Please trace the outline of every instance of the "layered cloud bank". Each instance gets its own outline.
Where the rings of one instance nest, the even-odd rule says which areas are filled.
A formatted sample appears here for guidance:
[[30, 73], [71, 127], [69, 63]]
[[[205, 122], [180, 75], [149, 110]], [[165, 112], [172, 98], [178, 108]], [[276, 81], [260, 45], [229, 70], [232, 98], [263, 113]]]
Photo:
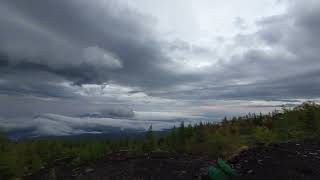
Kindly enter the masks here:
[[319, 38], [320, 28], [320, 2], [316, 0], [303, 1], [299, 0], [264, 0], [260, 1], [246, 0], [252, 7], [231, 0], [223, 1], [174, 1], [150, 2], [145, 0], [129, 1], [93, 1], [77, 0], [44, 2], [39, 0], [22, 1], [14, 0], [2, 0], [0, 5], [0, 128], [4, 131], [31, 131], [35, 134], [44, 135], [65, 135], [106, 132], [105, 127], [144, 129], [152, 124], [157, 129], [169, 128], [183, 119], [188, 122], [211, 121], [218, 120], [225, 115], [236, 115], [251, 111], [260, 112], [270, 111], [283, 104], [295, 105], [307, 99], [319, 100], [320, 84]]
[[[133, 131], [147, 131], [152, 125], [152, 129], [157, 131], [166, 130], [179, 125], [183, 122], [187, 124], [194, 124], [198, 122], [197, 120], [201, 120], [201, 117], [190, 117], [190, 116], [183, 118], [181, 116], [169, 115], [165, 116], [160, 113], [156, 113], [156, 117], [143, 113], [138, 113], [138, 116], [135, 118], [133, 117], [129, 119], [127, 118], [114, 118], [98, 116], [95, 115], [93, 116], [71, 117], [54, 114], [44, 114], [40, 116], [35, 117], [31, 119], [12, 119], [10, 120], [0, 119], [0, 126], [4, 132], [6, 132], [14, 136], [20, 137], [22, 134], [28, 137], [49, 136], [64, 136], [86, 134], [100, 134], [102, 133], [111, 134], [118, 131], [124, 131], [128, 130]], [[23, 120], [25, 122], [22, 124]]]

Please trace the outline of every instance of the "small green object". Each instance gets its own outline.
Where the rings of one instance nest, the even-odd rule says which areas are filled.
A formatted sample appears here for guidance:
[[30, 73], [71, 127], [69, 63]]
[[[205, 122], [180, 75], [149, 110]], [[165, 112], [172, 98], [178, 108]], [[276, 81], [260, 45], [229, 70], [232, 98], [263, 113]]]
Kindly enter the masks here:
[[232, 176], [239, 176], [238, 172], [234, 169], [228, 164], [223, 160], [222, 159], [218, 159], [217, 164], [220, 169], [224, 171], [227, 175]]
[[239, 176], [238, 172], [234, 169], [228, 164], [223, 160], [222, 159], [218, 159], [217, 163], [217, 167], [210, 166], [208, 170], [208, 175], [211, 180], [227, 180], [229, 176]]
[[216, 168], [212, 166], [210, 166], [208, 170], [208, 175], [211, 180], [227, 180], [227, 176], [224, 171], [218, 168]]

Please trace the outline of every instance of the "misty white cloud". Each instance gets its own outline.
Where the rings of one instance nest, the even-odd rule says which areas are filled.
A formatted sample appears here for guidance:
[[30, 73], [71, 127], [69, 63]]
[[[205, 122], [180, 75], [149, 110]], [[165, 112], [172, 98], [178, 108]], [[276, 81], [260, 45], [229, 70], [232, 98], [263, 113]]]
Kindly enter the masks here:
[[[163, 120], [160, 115], [156, 117], [160, 120], [150, 120], [114, 118], [107, 118], [85, 117], [73, 117], [65, 116], [54, 114], [45, 114], [34, 118], [35, 119], [28, 120], [28, 123], [24, 125], [21, 124], [20, 120], [12, 119], [9, 121], [0, 121], [0, 129], [6, 132], [17, 132], [21, 131], [28, 132], [30, 136], [63, 136], [85, 134], [90, 134], [111, 133], [115, 131], [123, 130], [127, 130], [146, 131], [152, 125], [153, 130], [163, 130], [171, 128], [179, 125], [182, 121], [174, 118], [178, 117], [183, 118], [180, 116], [174, 116], [166, 115], [170, 121]], [[193, 123], [200, 122], [194, 120], [188, 119], [184, 119], [185, 123]], [[144, 114], [143, 117], [151, 116]]]

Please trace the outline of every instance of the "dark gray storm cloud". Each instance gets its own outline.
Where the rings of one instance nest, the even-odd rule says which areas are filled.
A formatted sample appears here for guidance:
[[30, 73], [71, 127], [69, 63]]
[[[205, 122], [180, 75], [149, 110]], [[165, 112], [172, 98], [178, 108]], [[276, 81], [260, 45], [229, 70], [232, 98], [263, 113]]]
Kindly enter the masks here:
[[[119, 82], [118, 83], [153, 87], [159, 85], [173, 84], [174, 79], [182, 79], [166, 72], [161, 68], [161, 64], [170, 62], [162, 50], [161, 44], [154, 35], [152, 27], [154, 23], [153, 19], [112, 2], [103, 2], [91, 3], [87, 1], [42, 1], [34, 0], [26, 2], [7, 0], [9, 1], [1, 1], [1, 23], [6, 25], [1, 27], [0, 41], [0, 52], [3, 54], [1, 63], [2, 67], [6, 66], [10, 69], [17, 71], [21, 70], [44, 71], [59, 75], [79, 85], [83, 84], [94, 83], [102, 84], [111, 80]], [[8, 57], [7, 61], [4, 57]]]
[[320, 11], [320, 3], [316, 1], [292, 1], [286, 14], [264, 18], [258, 22], [261, 28], [257, 33], [252, 36], [262, 42], [263, 49], [255, 50], [249, 50], [240, 57], [236, 57], [235, 62], [227, 66], [226, 72], [237, 71], [234, 75], [238, 77], [252, 79], [257, 81], [245, 86], [245, 89], [240, 88], [239, 96], [241, 96], [241, 90], [246, 90], [248, 97], [257, 95], [260, 96], [272, 96], [276, 97], [285, 96], [293, 98], [314, 98], [319, 97], [319, 87], [318, 85], [320, 81], [319, 77], [320, 63], [319, 59], [320, 43], [320, 38], [318, 35], [320, 31], [320, 23], [319, 19]]
[[[63, 90], [53, 87], [56, 83], [54, 76], [61, 77], [60, 81], [67, 80], [76, 85], [89, 84], [102, 84], [110, 81], [129, 86], [138, 86], [154, 95], [157, 89], [161, 89], [163, 93], [171, 93], [170, 86], [188, 83], [193, 83], [207, 90], [210, 86], [221, 87], [209, 92], [204, 97], [227, 98], [241, 97], [247, 98], [283, 96], [283, 92], [290, 91], [285, 95], [305, 96], [315, 96], [317, 88], [312, 88], [314, 92], [310, 93], [310, 88], [306, 88], [305, 94], [299, 85], [299, 91], [292, 85], [285, 86], [292, 79], [294, 84], [299, 84], [296, 77], [311, 75], [320, 68], [318, 61], [319, 41], [318, 36], [319, 28], [317, 2], [303, 3], [299, 1], [289, 3], [288, 13], [263, 18], [258, 21], [259, 30], [253, 34], [243, 35], [237, 42], [241, 47], [243, 39], [250, 41], [243, 43], [256, 44], [270, 49], [252, 48], [241, 54], [234, 54], [230, 60], [221, 61], [220, 66], [215, 66], [208, 72], [176, 74], [174, 64], [170, 70], [171, 60], [162, 49], [167, 49], [171, 52], [181, 50], [186, 54], [190, 52], [199, 56], [210, 50], [202, 48], [200, 52], [194, 50], [193, 46], [183, 41], [175, 41], [169, 45], [161, 42], [161, 38], [156, 36], [153, 30], [153, 25], [157, 22], [148, 16], [134, 11], [127, 7], [122, 7], [114, 2], [104, 2], [90, 3], [86, 1], [65, 1], [50, 2], [33, 0], [26, 2], [10, 0], [1, 2], [1, 24], [7, 25], [1, 27], [0, 41], [0, 50], [1, 54], [0, 63], [1, 72], [6, 74], [12, 73], [10, 83], [1, 83], [2, 92], [27, 92], [30, 88], [30, 93], [41, 94], [42, 88], [44, 95], [63, 96]], [[46, 72], [53, 75], [46, 76], [46, 83], [38, 79], [38, 84], [25, 82], [25, 77], [20, 79], [22, 72], [28, 74], [42, 74]], [[285, 79], [282, 91], [277, 84], [281, 79]], [[318, 79], [312, 76], [309, 85], [315, 83]], [[229, 87], [237, 90], [235, 95], [230, 94]], [[51, 94], [51, 89], [58, 94]], [[270, 87], [268, 92], [264, 86]], [[303, 7], [300, 11], [298, 7]], [[239, 86], [234, 82], [239, 82]], [[271, 84], [275, 84], [274, 89]]]
[[[158, 19], [149, 14], [145, 14], [123, 2], [97, 0], [93, 1], [79, 0], [57, 1], [30, 0], [26, 1], [12, 0], [0, 0], [0, 128], [7, 131], [24, 129], [42, 134], [80, 134], [84, 132], [98, 133], [98, 126], [120, 126], [121, 122], [125, 123], [125, 127], [134, 126], [139, 129], [149, 125], [142, 125], [144, 119], [166, 120], [184, 118], [209, 118], [222, 113], [211, 110], [212, 108], [219, 109], [230, 102], [259, 101], [277, 101], [276, 104], [264, 104], [244, 105], [242, 107], [278, 107], [280, 102], [286, 103], [300, 99], [317, 99], [320, 95], [320, 63], [319, 59], [320, 45], [320, 3], [316, 0], [303, 1], [299, 0], [285, 1], [286, 8], [284, 12], [269, 16], [263, 16], [255, 22], [254, 32], [248, 20], [238, 16], [230, 23], [241, 31], [235, 36], [227, 34], [223, 37], [208, 38], [205, 36], [197, 42], [191, 42], [187, 39], [171, 38], [169, 32], [159, 33]], [[160, 130], [169, 125], [158, 124]], [[187, 28], [188, 23], [182, 23], [183, 28]], [[208, 32], [199, 31], [200, 36]], [[182, 32], [188, 34], [188, 28]], [[180, 22], [187, 22], [185, 18]], [[217, 106], [216, 101], [222, 104]], [[85, 128], [90, 125], [90, 130]], [[189, 27], [193, 30], [198, 28]], [[221, 39], [216, 41], [211, 39]]]

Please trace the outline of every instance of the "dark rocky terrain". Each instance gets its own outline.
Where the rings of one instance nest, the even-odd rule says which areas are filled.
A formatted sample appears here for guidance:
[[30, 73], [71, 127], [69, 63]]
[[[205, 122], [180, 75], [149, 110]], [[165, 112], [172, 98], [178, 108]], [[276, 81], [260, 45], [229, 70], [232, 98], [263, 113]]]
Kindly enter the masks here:
[[[62, 161], [52, 168], [45, 169], [31, 176], [25, 177], [26, 180], [34, 180], [38, 179], [49, 180], [53, 179], [81, 180], [136, 179], [157, 179], [161, 180], [168, 179], [199, 179], [200, 174], [204, 180], [209, 178], [206, 175], [208, 166], [215, 164], [215, 161], [208, 158], [203, 158], [176, 154], [172, 154], [167, 152], [155, 152], [139, 156], [131, 155], [125, 151], [109, 154], [105, 158], [92, 163], [84, 165], [75, 169], [70, 168], [65, 166], [65, 162]], [[252, 179], [270, 180], [275, 179], [320, 179], [320, 141], [316, 140], [305, 140], [305, 141], [266, 145], [261, 145], [243, 151], [229, 159], [229, 163], [242, 175], [233, 179], [245, 180]]]
[[266, 146], [259, 146], [242, 152], [235, 157], [228, 161], [241, 173], [241, 177], [235, 179], [247, 180], [254, 179], [264, 180], [279, 179], [287, 179], [316, 180], [320, 179], [320, 141], [316, 140], [304, 140], [306, 141], [284, 143], [280, 144], [274, 144]]
[[167, 152], [155, 152], [143, 155], [131, 155], [125, 151], [120, 151], [122, 152], [113, 153], [106, 156], [106, 158], [99, 160], [90, 164], [87, 164], [77, 168], [73, 169], [66, 167], [64, 162], [62, 161], [53, 168], [48, 168], [30, 176], [24, 178], [27, 180], [34, 180], [38, 179], [45, 180], [53, 179], [78, 180], [108, 180], [137, 179], [141, 180], [148, 179], [162, 179], [182, 179], [187, 180], [198, 179], [202, 169], [203, 173], [207, 172], [207, 167], [215, 163], [207, 158], [200, 158], [183, 155], [169, 153]]

